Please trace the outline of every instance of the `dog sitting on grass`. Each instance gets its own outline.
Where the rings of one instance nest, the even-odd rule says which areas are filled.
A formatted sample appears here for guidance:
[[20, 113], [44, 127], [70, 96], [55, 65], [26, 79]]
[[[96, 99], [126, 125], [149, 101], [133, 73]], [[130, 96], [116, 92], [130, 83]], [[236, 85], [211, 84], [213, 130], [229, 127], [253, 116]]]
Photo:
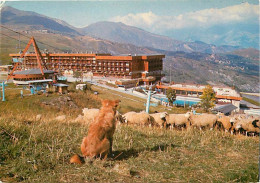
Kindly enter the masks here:
[[81, 150], [83, 157], [78, 156], [80, 155], [75, 155], [70, 159], [70, 163], [75, 163], [80, 164], [84, 163], [84, 158], [100, 158], [105, 160], [107, 158], [108, 154], [112, 153], [113, 134], [114, 134], [116, 127], [116, 123], [115, 119], [116, 109], [118, 107], [120, 100], [103, 100], [102, 102], [102, 106], [98, 115], [95, 119], [93, 123], [90, 124], [87, 137], [84, 137], [81, 146]]

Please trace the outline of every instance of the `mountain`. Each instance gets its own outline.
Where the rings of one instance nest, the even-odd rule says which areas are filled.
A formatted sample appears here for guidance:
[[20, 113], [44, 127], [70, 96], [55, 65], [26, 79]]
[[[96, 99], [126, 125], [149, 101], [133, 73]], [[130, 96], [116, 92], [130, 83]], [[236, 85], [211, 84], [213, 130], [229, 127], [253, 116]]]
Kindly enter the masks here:
[[173, 44], [178, 45], [182, 43], [182, 42], [176, 40], [172, 40], [171, 38], [164, 36], [157, 35], [132, 26], [128, 26], [122, 23], [109, 22], [103, 21], [105, 22], [98, 22], [81, 29], [82, 33], [86, 35], [92, 36], [117, 42], [124, 43], [128, 43], [140, 46], [150, 47], [155, 48], [159, 48], [164, 50], [168, 50], [173, 49]]
[[191, 42], [186, 42], [175, 40], [169, 37], [159, 35], [151, 33], [133, 26], [129, 26], [119, 22], [120, 23], [110, 22], [105, 21], [103, 22], [98, 22], [81, 29], [81, 33], [86, 35], [109, 40], [115, 42], [133, 44], [139, 46], [145, 47], [149, 47], [157, 49], [173, 51], [198, 52], [211, 53], [221, 53], [238, 49], [238, 47], [228, 46], [216, 46], [212, 44], [207, 44], [203, 42], [199, 41]]
[[[138, 54], [159, 54], [158, 50], [155, 50], [143, 47], [139, 47], [134, 45], [128, 44], [118, 43], [106, 40], [99, 39], [88, 36], [75, 35], [73, 36], [55, 33], [45, 33], [38, 31], [31, 31], [27, 32], [27, 36], [33, 36], [35, 39], [37, 44], [41, 51], [56, 52], [67, 52], [71, 53], [75, 52], [88, 53], [110, 53], [114, 55], [131, 54], [133, 55]], [[6, 29], [1, 29], [1, 33], [0, 56], [0, 64], [11, 64], [11, 59], [9, 56], [10, 53], [17, 53], [25, 48], [29, 40], [28, 37], [20, 36], [20, 41], [13, 38], [18, 38], [17, 34], [13, 32]], [[28, 52], [34, 52], [32, 45]], [[19, 50], [19, 43], [21, 44], [21, 48]], [[41, 44], [45, 42], [47, 44]]]
[[[82, 29], [77, 29], [61, 20], [55, 19], [31, 12], [20, 11], [10, 7], [5, 7], [1, 12], [1, 23], [5, 26], [17, 30], [23, 34], [27, 34], [27, 36], [34, 36], [41, 51], [57, 52], [110, 53], [114, 55], [129, 54], [165, 54], [166, 58], [164, 59], [163, 66], [166, 77], [169, 81], [170, 75], [169, 69], [172, 69], [172, 81], [179, 82], [190, 82], [200, 84], [214, 83], [219, 84], [225, 84], [229, 86], [234, 86], [241, 91], [259, 92], [259, 50], [251, 49], [247, 49], [233, 50], [237, 48], [228, 45], [219, 47], [199, 41], [189, 42], [176, 41], [168, 37], [156, 35], [135, 27], [127, 26], [121, 23], [101, 22], [94, 24]], [[11, 64], [11, 59], [8, 53], [16, 53], [25, 48], [29, 40], [28, 37], [20, 36], [20, 43], [16, 33], [3, 28], [1, 32], [0, 57], [0, 64]], [[38, 31], [44, 29], [50, 30], [48, 32]], [[29, 51], [33, 51], [32, 46]], [[95, 32], [96, 34], [92, 37]]]
[[42, 15], [35, 13], [36, 12], [24, 11], [20, 10], [10, 7], [6, 6], [8, 7], [3, 7], [1, 10], [1, 17], [0, 21], [2, 25], [8, 25], [13, 27], [14, 28], [20, 28], [20, 29], [32, 31], [33, 30], [47, 30], [51, 32], [58, 33], [68, 34], [73, 35], [79, 35], [79, 33], [65, 22], [60, 20], [55, 19]]
[[163, 36], [151, 33], [136, 27], [126, 25], [122, 23], [108, 22], [98, 22], [90, 25], [84, 28], [76, 28], [70, 25], [65, 21], [53, 18], [38, 14], [34, 12], [19, 10], [8, 6], [1, 9], [1, 19], [0, 21], [2, 25], [7, 25], [13, 29], [17, 29], [29, 31], [48, 31], [54, 33], [56, 33], [73, 36], [77, 35], [84, 35], [120, 43], [129, 44], [135, 45], [139, 47], [149, 47], [155, 49], [174, 51], [196, 52], [213, 53], [221, 53], [231, 51], [238, 49], [238, 47], [228, 46], [216, 46], [212, 44], [207, 44], [203, 42], [199, 41], [189, 42], [178, 41], [166, 36]]
[[209, 28], [198, 27], [194, 27], [191, 32], [190, 28], [186, 28], [166, 31], [164, 34], [172, 38], [178, 38], [179, 40], [192, 42], [193, 41], [199, 40], [210, 44], [214, 44], [218, 46], [223, 45], [227, 45], [236, 46], [242, 48], [254, 48], [259, 49], [259, 24], [241, 23], [235, 23], [231, 24], [226, 24], [216, 25]]
[[250, 59], [257, 61], [259, 61], [260, 53], [260, 51], [256, 49], [252, 48], [247, 48], [249, 49], [242, 49], [236, 50], [230, 53], [231, 54], [236, 55]]
[[259, 61], [254, 60], [245, 57], [232, 54], [212, 54], [200, 53], [192, 52], [194, 53], [176, 52], [169, 52], [165, 59], [164, 66], [164, 70], [166, 77], [165, 79], [169, 81], [170, 79], [170, 72], [171, 74], [171, 80], [175, 82], [180, 82], [200, 84], [223, 84], [236, 87], [237, 90], [242, 91], [255, 92], [259, 92], [260, 88], [258, 83], [259, 81]]

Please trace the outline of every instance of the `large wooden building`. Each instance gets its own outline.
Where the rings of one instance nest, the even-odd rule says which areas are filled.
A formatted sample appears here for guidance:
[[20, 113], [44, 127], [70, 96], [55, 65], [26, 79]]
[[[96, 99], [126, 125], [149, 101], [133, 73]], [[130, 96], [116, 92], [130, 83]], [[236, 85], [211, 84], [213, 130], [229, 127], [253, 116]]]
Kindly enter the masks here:
[[[45, 63], [48, 69], [53, 70], [57, 72], [63, 73], [71, 71], [76, 72], [74, 71], [84, 72], [82, 73], [92, 72], [94, 76], [106, 76], [132, 79], [143, 78], [143, 82], [153, 80], [160, 80], [162, 76], [163, 62], [163, 58], [165, 58], [165, 55], [142, 55], [134, 56], [130, 55], [124, 56], [114, 56], [110, 54], [98, 54], [70, 53], [43, 53], [42, 55]], [[36, 55], [34, 52], [25, 54], [23, 62], [18, 65], [17, 70], [22, 70], [29, 69], [38, 68]], [[9, 54], [15, 60], [20, 57], [20, 54]]]

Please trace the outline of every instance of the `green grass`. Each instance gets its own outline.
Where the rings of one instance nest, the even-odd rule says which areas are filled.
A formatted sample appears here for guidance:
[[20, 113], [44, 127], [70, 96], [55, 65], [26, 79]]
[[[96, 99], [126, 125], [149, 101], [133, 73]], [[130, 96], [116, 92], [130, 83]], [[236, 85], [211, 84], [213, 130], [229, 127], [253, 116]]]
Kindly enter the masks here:
[[242, 98], [242, 99], [248, 102], [257, 106], [260, 106], [260, 103], [249, 98], [245, 97]]
[[[114, 159], [103, 161], [98, 159], [80, 166], [69, 164], [69, 160], [72, 155], [80, 152], [80, 146], [82, 139], [87, 133], [88, 127], [72, 121], [81, 111], [81, 107], [100, 107], [100, 98], [120, 98], [122, 101], [119, 108], [121, 112], [127, 111], [133, 108], [143, 110], [143, 100], [139, 103], [128, 99], [138, 100], [134, 97], [125, 95], [118, 96], [118, 93], [92, 86], [92, 91], [80, 92], [74, 92], [69, 95], [80, 109], [71, 110], [65, 107], [60, 109], [39, 105], [43, 101], [56, 99], [60, 96], [52, 93], [47, 97], [43, 95], [28, 96], [23, 99], [19, 98], [19, 90], [11, 89], [7, 91], [7, 102], [0, 102], [0, 180], [4, 182], [258, 182], [258, 161], [259, 137], [248, 137], [230, 134], [218, 131], [206, 131], [192, 130], [184, 131], [133, 127], [121, 125], [117, 127], [114, 137], [113, 149]], [[69, 115], [68, 120], [61, 122], [55, 121], [54, 117], [62, 114]], [[36, 122], [35, 117], [38, 113], [43, 114], [42, 120]], [[93, 95], [93, 91], [99, 91], [99, 96]], [[164, 106], [160, 106], [159, 110], [164, 110]]]
[[[54, 121], [42, 123], [40, 122], [34, 122], [30, 124], [11, 119], [7, 120], [0, 120], [1, 129], [5, 129], [6, 132], [1, 132], [1, 172], [0, 176], [2, 181], [19, 181], [23, 180], [27, 182], [80, 182], [82, 181], [121, 182], [205, 182], [209, 181], [216, 182], [256, 182], [258, 175], [257, 171], [258, 163], [258, 137], [244, 137], [242, 139], [217, 131], [205, 131], [201, 132], [197, 130], [185, 131], [183, 132], [158, 129], [149, 129], [133, 128], [125, 126], [118, 127], [114, 137], [114, 144], [113, 148], [116, 159], [107, 161], [95, 160], [92, 164], [88, 163], [81, 166], [68, 164], [69, 158], [76, 153], [80, 153], [79, 147], [83, 136], [86, 135], [87, 127], [74, 123], [58, 123]], [[15, 136], [18, 140], [15, 142], [9, 134]]]

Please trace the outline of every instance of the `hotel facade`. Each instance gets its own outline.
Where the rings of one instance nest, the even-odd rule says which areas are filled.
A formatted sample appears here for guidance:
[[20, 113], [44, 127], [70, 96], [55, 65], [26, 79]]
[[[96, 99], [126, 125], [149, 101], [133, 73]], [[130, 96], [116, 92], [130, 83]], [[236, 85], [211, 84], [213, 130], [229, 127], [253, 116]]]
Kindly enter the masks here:
[[[163, 67], [163, 58], [165, 58], [165, 55], [142, 55], [134, 56], [130, 55], [124, 56], [114, 56], [110, 54], [98, 54], [68, 53], [42, 53], [43, 61], [42, 65], [46, 64], [47, 69], [55, 71], [62, 74], [67, 73], [72, 73], [76, 71], [84, 73], [92, 72], [94, 76], [103, 76], [121, 78], [132, 79], [136, 79], [140, 78], [147, 83], [160, 80], [163, 75], [162, 73]], [[25, 70], [30, 69], [39, 68], [37, 61], [36, 54], [34, 53], [27, 53], [24, 57], [23, 61], [18, 65], [17, 70]], [[13, 61], [17, 61], [21, 54], [9, 54], [13, 59]]]

